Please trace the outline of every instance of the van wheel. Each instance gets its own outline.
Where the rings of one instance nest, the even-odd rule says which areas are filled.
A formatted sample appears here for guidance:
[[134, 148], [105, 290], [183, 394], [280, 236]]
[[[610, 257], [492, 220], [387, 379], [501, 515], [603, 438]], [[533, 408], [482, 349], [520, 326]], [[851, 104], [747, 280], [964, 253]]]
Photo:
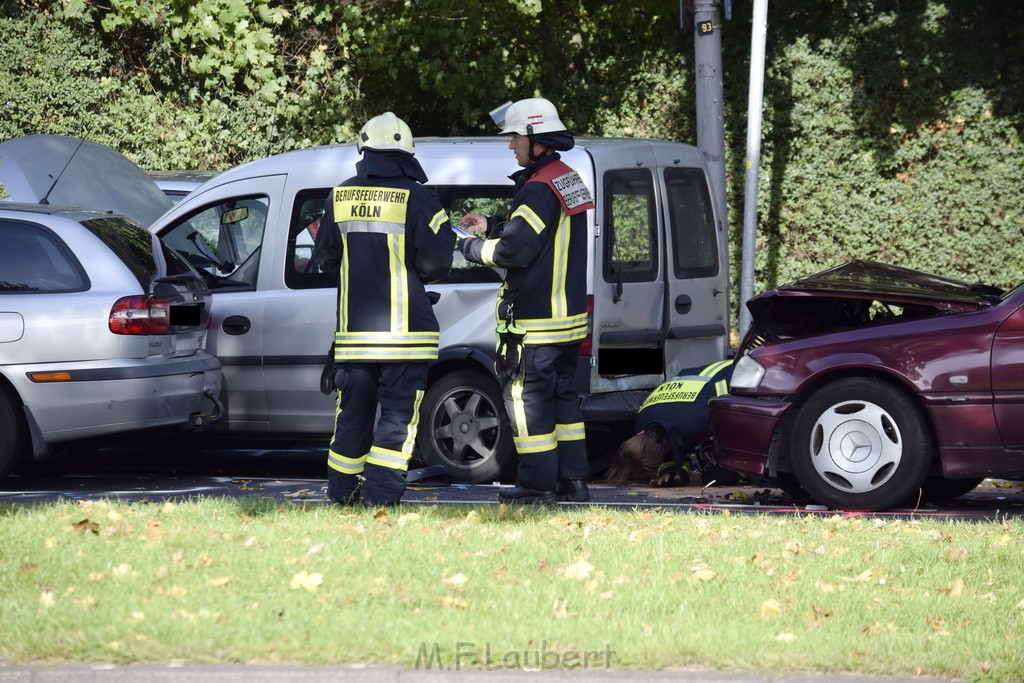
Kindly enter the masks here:
[[511, 437], [511, 429], [497, 384], [491, 377], [476, 371], [458, 371], [442, 376], [427, 389], [422, 403], [417, 441], [424, 460], [429, 464], [440, 464], [454, 481], [464, 483], [491, 483], [511, 476], [514, 459]]
[[877, 511], [904, 503], [915, 493], [925, 479], [933, 454], [932, 438], [920, 411], [911, 398], [892, 386], [874, 379], [853, 377], [835, 381], [812, 394], [796, 415], [790, 450], [792, 466], [802, 488], [816, 501], [834, 508]]
[[17, 464], [29, 456], [28, 447], [28, 431], [20, 404], [9, 390], [0, 386], [0, 478], [10, 473]]

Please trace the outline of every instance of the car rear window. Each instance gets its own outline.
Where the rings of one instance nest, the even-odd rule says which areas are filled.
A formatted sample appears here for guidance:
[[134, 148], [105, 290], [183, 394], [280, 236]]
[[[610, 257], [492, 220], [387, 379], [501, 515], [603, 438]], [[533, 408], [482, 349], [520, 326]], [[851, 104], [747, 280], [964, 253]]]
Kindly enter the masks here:
[[174, 251], [163, 246], [156, 237], [144, 228], [119, 217], [90, 219], [82, 223], [111, 249], [126, 265], [145, 291], [158, 271], [153, 251], [154, 243], [160, 244], [160, 252], [166, 264], [166, 275], [194, 274], [194, 270]]
[[29, 293], [78, 291], [85, 287], [85, 279], [78, 265], [57, 238], [49, 231], [37, 225], [12, 221], [0, 221], [0, 293]]

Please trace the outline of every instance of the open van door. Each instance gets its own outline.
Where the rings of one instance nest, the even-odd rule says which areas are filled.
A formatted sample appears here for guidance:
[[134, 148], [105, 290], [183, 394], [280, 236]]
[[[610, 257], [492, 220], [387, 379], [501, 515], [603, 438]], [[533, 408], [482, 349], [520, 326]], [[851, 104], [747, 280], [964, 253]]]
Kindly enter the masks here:
[[717, 228], [703, 157], [690, 146], [639, 140], [634, 145], [609, 148], [600, 145], [586, 146], [593, 159], [598, 195], [593, 266], [593, 357], [589, 389], [590, 394], [636, 390], [648, 391], [675, 374], [680, 368], [700, 365], [724, 358], [727, 349], [728, 307], [725, 237]]
[[727, 238], [723, 221], [716, 219], [707, 168], [672, 163], [679, 155], [659, 153], [659, 166], [664, 187], [667, 246], [666, 314], [667, 328], [665, 347], [666, 377], [672, 377], [684, 368], [694, 367], [725, 358], [728, 352], [729, 311]]

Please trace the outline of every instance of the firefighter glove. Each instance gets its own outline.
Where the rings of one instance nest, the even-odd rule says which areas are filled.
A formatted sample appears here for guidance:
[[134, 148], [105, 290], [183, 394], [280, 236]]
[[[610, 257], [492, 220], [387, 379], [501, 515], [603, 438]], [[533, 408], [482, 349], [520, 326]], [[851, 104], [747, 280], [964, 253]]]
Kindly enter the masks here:
[[513, 321], [500, 323], [496, 329], [498, 341], [495, 365], [495, 370], [498, 377], [516, 380], [525, 377], [525, 365], [524, 342], [527, 330]]
[[334, 344], [332, 343], [321, 374], [320, 383], [320, 389], [323, 394], [329, 395], [336, 390], [334, 377], [335, 373]]

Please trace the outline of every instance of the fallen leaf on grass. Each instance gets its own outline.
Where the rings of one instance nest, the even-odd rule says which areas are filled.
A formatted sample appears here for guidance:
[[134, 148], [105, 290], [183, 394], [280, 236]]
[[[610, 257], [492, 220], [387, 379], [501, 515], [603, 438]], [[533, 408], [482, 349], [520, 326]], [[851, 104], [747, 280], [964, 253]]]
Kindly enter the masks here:
[[99, 535], [99, 524], [86, 518], [75, 523], [72, 527], [73, 530], [85, 533], [90, 532], [95, 535]]
[[783, 605], [778, 601], [774, 599], [770, 599], [762, 602], [761, 609], [761, 616], [767, 618], [773, 618], [778, 616], [782, 613]]
[[210, 587], [215, 588], [219, 588], [227, 586], [230, 583], [231, 579], [230, 577], [218, 577], [208, 581], [207, 584]]
[[879, 567], [870, 567], [854, 577], [840, 577], [842, 581], [851, 582], [867, 582], [879, 577], [879, 583], [884, 583], [885, 570]]
[[719, 575], [706, 565], [702, 564], [696, 564], [691, 567], [691, 574], [689, 578], [689, 582], [701, 582], [713, 580]]
[[595, 568], [584, 558], [580, 558], [562, 570], [562, 576], [567, 579], [576, 579], [580, 580], [585, 579], [592, 573]]
[[46, 591], [40, 594], [39, 601], [40, 606], [44, 608], [49, 608], [54, 606], [55, 602], [54, 593], [49, 591]]
[[444, 580], [445, 583], [458, 589], [463, 588], [468, 581], [468, 577], [463, 574], [459, 573], [448, 578]]
[[457, 609], [466, 609], [469, 607], [469, 603], [465, 600], [451, 596], [442, 596], [437, 599], [439, 606]]
[[290, 582], [290, 588], [294, 590], [303, 589], [310, 591], [316, 591], [319, 586], [323, 583], [323, 575], [319, 573], [312, 573], [302, 570], [294, 575]]
[[639, 543], [641, 542], [654, 531], [650, 528], [641, 528], [630, 533], [628, 540], [631, 543]]
[[397, 521], [400, 527], [403, 527], [410, 523], [419, 521], [421, 517], [419, 513], [407, 513], [400, 516]]

